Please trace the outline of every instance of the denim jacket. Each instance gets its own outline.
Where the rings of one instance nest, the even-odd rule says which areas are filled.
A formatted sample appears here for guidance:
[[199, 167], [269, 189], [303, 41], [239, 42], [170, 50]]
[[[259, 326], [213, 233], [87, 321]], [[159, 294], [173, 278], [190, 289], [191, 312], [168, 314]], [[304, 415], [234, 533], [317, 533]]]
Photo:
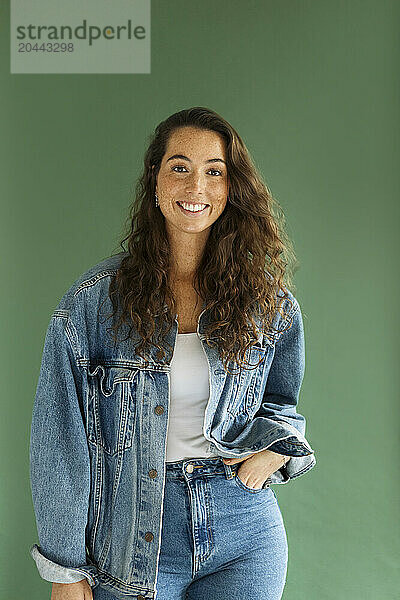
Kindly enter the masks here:
[[[108, 287], [125, 253], [121, 252], [102, 261], [81, 275], [66, 292], [52, 314], [46, 333], [32, 416], [30, 444], [30, 479], [39, 543], [31, 545], [30, 552], [43, 580], [70, 584], [86, 578], [93, 589], [99, 583], [120, 599], [128, 595], [139, 600], [155, 599], [161, 535], [172, 351], [160, 361], [155, 347], [150, 347], [148, 363], [134, 352], [139, 337], [114, 344], [107, 329], [110, 321], [98, 318], [98, 308], [103, 301], [102, 315], [111, 313], [112, 305], [108, 295]], [[247, 354], [252, 364], [264, 359], [255, 370], [235, 369], [236, 374], [226, 374], [216, 347], [210, 347], [204, 341], [204, 329], [209, 317], [205, 308], [199, 316], [197, 332], [208, 361], [210, 394], [205, 412], [203, 430], [210, 451], [222, 457], [244, 457], [267, 448], [291, 457], [285, 465], [270, 476], [262, 485], [284, 484], [310, 470], [316, 463], [314, 452], [305, 437], [305, 419], [296, 409], [304, 373], [304, 337], [301, 310], [295, 297], [289, 292], [292, 304], [286, 317], [279, 310], [273, 319], [278, 333], [262, 332]], [[167, 335], [167, 340], [174, 349], [178, 330], [177, 314], [173, 327]]]

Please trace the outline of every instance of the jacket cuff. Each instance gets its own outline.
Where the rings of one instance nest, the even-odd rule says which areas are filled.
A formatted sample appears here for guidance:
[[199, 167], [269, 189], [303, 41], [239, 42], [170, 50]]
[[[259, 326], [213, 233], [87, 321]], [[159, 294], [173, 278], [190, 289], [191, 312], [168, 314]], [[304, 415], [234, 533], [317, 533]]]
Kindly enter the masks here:
[[[287, 434], [288, 433], [292, 435], [287, 437], [282, 442], [286, 443], [288, 451], [284, 454], [293, 455], [291, 454], [297, 455], [297, 449], [299, 450], [298, 454], [300, 454], [300, 448], [304, 448], [305, 452], [303, 450], [302, 454], [313, 453], [314, 451], [306, 438], [299, 429], [284, 419], [280, 418], [281, 419], [274, 419], [275, 423], [285, 429]], [[295, 451], [292, 454], [291, 450]], [[277, 440], [280, 442], [281, 440]]]
[[96, 567], [93, 565], [83, 565], [76, 568], [66, 567], [52, 561], [43, 555], [36, 543], [30, 549], [30, 554], [35, 561], [39, 573], [42, 578], [47, 581], [57, 583], [75, 583], [86, 578], [92, 588], [98, 585], [99, 580]]
[[262, 487], [266, 487], [272, 484], [283, 484], [287, 483], [291, 480], [304, 474], [315, 466], [316, 460], [314, 453], [306, 456], [290, 457], [286, 464], [270, 475], [270, 476], [264, 483]]
[[293, 435], [284, 439], [278, 440], [267, 447], [272, 451], [290, 457], [288, 461], [279, 469], [270, 476], [262, 486], [265, 487], [270, 484], [284, 484], [297, 477], [302, 475], [314, 467], [316, 462], [314, 451], [305, 437], [299, 430], [289, 423], [285, 421], [281, 421], [282, 426]]

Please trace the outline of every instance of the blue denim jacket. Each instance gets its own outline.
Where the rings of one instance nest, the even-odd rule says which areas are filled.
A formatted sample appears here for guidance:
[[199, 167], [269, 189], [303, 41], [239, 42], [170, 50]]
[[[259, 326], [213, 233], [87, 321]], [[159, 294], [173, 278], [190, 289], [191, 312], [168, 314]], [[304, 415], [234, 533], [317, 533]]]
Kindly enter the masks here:
[[[31, 547], [30, 552], [43, 580], [70, 584], [86, 578], [93, 588], [100, 583], [118, 597], [129, 595], [139, 600], [155, 598], [164, 494], [165, 456], [169, 406], [171, 353], [161, 361], [156, 355], [158, 349], [151, 347], [149, 363], [135, 354], [133, 338], [114, 344], [107, 329], [111, 321], [98, 317], [98, 308], [103, 301], [102, 316], [113, 312], [107, 289], [125, 252], [104, 260], [81, 275], [63, 296], [51, 317], [46, 334], [32, 416], [30, 447], [30, 481], [39, 542]], [[286, 318], [277, 310], [274, 323], [279, 332], [272, 335], [261, 332], [256, 344], [248, 350], [251, 364], [265, 358], [255, 370], [234, 369], [238, 374], [226, 374], [216, 348], [210, 348], [204, 341], [204, 330], [209, 315], [204, 308], [198, 320], [197, 332], [208, 360], [210, 393], [204, 419], [203, 433], [209, 444], [209, 450], [223, 457], [243, 457], [267, 448], [291, 457], [286, 465], [271, 475], [263, 485], [284, 484], [310, 470], [316, 463], [314, 452], [305, 437], [305, 418], [296, 411], [304, 370], [304, 337], [301, 310], [295, 297], [289, 292], [293, 304]], [[174, 349], [178, 330], [177, 314], [172, 329], [166, 338]]]

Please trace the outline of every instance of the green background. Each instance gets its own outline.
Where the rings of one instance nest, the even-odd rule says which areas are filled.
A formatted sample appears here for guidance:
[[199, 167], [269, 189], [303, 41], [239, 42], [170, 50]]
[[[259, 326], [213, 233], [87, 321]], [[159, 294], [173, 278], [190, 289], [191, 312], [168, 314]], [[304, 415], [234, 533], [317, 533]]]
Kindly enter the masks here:
[[283, 207], [300, 264], [296, 277], [296, 294], [303, 311], [306, 340], [306, 372], [298, 410], [307, 417], [307, 436], [316, 453], [317, 465], [311, 472], [275, 489], [285, 522], [289, 545], [289, 561], [284, 600], [391, 600], [399, 597], [399, 471], [398, 280], [394, 259], [399, 249], [399, 180], [394, 171], [399, 162], [399, 1], [308, 1], [152, 0], [152, 67], [150, 75], [9, 75], [9, 2], [0, 2], [1, 40], [0, 152], [2, 213], [1, 226], [2, 289], [2, 367], [0, 594], [1, 600], [49, 600], [51, 585], [41, 579], [28, 549], [37, 539], [29, 482], [29, 440], [31, 413], [47, 323], [61, 296], [81, 273], [116, 250], [149, 135], [158, 122], [177, 110], [197, 105], [211, 107], [229, 120], [242, 136], [272, 192]]

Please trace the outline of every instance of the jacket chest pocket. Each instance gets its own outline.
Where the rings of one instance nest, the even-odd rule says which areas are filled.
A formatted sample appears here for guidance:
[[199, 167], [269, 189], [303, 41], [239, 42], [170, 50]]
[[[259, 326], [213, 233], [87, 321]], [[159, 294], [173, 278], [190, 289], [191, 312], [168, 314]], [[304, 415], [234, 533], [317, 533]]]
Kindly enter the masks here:
[[131, 447], [135, 427], [136, 397], [134, 391], [135, 377], [139, 370], [115, 366], [98, 365], [88, 369], [89, 393], [88, 418], [88, 437], [89, 441], [100, 447], [108, 454], [114, 455]]
[[[247, 358], [253, 366], [253, 369], [242, 369], [240, 374], [236, 375], [236, 380], [234, 381], [233, 392], [227, 410], [233, 418], [239, 415], [244, 415], [251, 416], [257, 407], [259, 399], [265, 365], [270, 346], [263, 347], [257, 344], [250, 348], [250, 358]], [[259, 365], [255, 368], [254, 366], [257, 362], [261, 361]]]

